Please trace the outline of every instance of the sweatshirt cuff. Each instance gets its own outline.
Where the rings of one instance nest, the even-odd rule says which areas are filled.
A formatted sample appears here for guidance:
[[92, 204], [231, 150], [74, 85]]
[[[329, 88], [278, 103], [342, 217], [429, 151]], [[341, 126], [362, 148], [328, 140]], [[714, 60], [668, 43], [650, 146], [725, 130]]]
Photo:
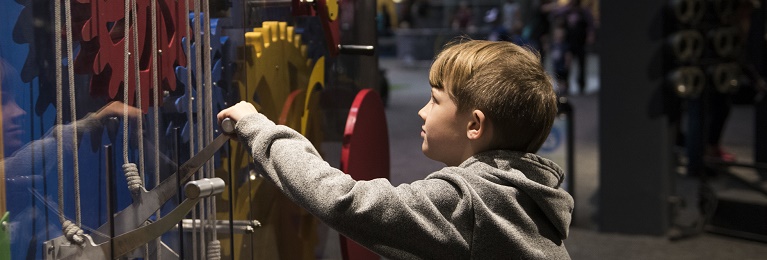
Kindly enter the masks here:
[[88, 113], [85, 117], [77, 121], [78, 130], [78, 134], [83, 134], [86, 132], [96, 131], [97, 130], [105, 124], [100, 120], [96, 119], [95, 113]]

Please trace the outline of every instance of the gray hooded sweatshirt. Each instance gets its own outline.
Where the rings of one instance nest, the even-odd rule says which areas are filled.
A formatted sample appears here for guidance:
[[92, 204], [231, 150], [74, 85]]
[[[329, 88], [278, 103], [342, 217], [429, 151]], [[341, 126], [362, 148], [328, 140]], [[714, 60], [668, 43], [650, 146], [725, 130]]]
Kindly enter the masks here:
[[334, 229], [376, 253], [391, 259], [570, 259], [562, 240], [567, 237], [574, 202], [571, 196], [559, 187], [564, 177], [563, 171], [553, 162], [533, 154], [507, 151], [490, 151], [475, 155], [456, 167], [446, 167], [429, 175], [425, 179], [394, 187], [387, 179], [357, 181], [325, 162], [309, 141], [295, 131], [285, 126], [276, 125], [260, 113], [242, 118], [235, 126], [241, 141], [249, 146], [258, 171], [272, 181], [284, 194]]

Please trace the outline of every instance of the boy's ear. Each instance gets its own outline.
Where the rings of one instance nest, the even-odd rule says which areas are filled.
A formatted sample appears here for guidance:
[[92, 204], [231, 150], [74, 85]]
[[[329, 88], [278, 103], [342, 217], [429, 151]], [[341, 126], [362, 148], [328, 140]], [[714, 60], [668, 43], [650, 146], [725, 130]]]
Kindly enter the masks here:
[[467, 129], [467, 137], [472, 140], [476, 140], [485, 135], [487, 135], [490, 127], [490, 123], [489, 121], [481, 110], [476, 110], [476, 109], [471, 112], [471, 118], [468, 124]]

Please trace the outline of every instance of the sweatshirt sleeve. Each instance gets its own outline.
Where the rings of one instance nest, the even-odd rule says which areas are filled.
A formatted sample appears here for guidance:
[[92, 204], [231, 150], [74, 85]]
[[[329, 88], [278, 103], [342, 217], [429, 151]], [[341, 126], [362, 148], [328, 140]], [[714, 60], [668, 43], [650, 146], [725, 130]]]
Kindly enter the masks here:
[[333, 228], [362, 245], [381, 255], [391, 258], [468, 258], [470, 233], [451, 222], [458, 220], [467, 223], [472, 223], [471, 215], [459, 201], [462, 195], [456, 191], [455, 184], [443, 179], [428, 179], [394, 187], [387, 179], [377, 179], [369, 181], [357, 181], [325, 162], [309, 141], [297, 132], [285, 126], [276, 125], [260, 113], [245, 117], [236, 123], [236, 129], [242, 142], [249, 146], [258, 171], [275, 184], [285, 195]]

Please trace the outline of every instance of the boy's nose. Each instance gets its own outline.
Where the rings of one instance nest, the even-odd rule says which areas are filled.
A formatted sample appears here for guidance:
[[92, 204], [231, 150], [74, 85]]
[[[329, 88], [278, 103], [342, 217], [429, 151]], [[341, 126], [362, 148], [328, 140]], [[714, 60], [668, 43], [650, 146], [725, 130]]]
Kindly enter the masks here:
[[20, 117], [26, 115], [26, 111], [19, 107], [17, 103], [14, 102], [5, 107], [8, 111], [4, 113], [5, 115], [10, 117], [13, 118]]
[[427, 115], [426, 111], [428, 104], [427, 104], [418, 111], [418, 115], [424, 120], [425, 120]]

